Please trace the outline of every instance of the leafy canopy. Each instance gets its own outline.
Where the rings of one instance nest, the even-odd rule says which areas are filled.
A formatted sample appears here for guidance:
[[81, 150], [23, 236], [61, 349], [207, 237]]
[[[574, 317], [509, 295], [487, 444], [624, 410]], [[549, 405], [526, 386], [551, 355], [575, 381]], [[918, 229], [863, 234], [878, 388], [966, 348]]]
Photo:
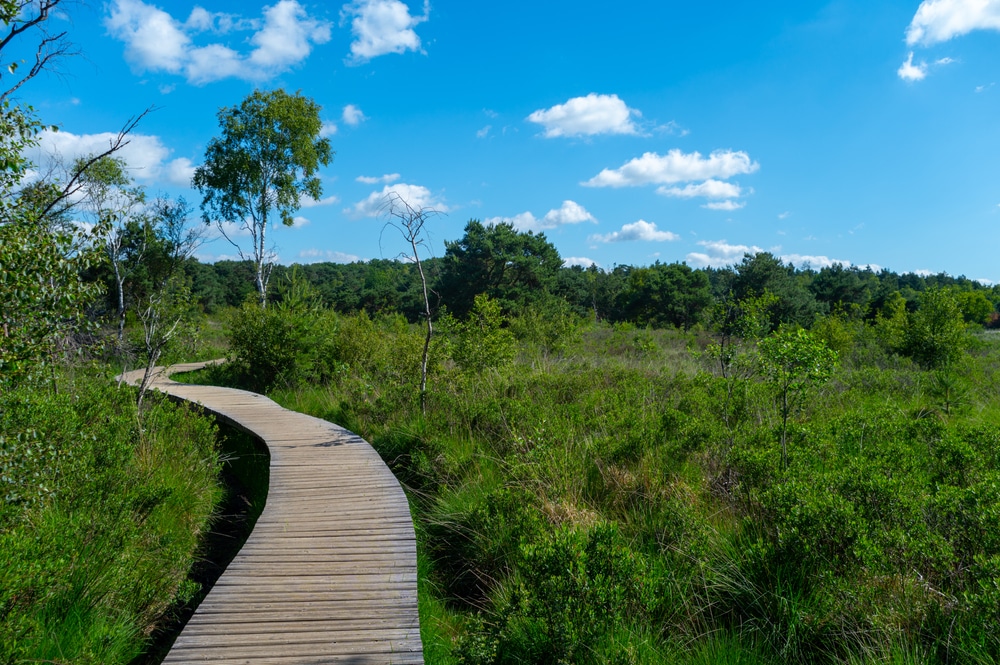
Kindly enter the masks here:
[[320, 107], [311, 99], [279, 89], [272, 91], [254, 91], [237, 107], [223, 107], [218, 114], [222, 135], [212, 140], [207, 147], [205, 164], [196, 170], [193, 184], [204, 196], [202, 208], [207, 218], [213, 216], [229, 222], [241, 223], [249, 217], [256, 223], [266, 224], [268, 211], [274, 207], [285, 225], [292, 225], [292, 214], [298, 207], [300, 194], [306, 194], [317, 200], [322, 194], [320, 179], [316, 175], [319, 166], [328, 164], [333, 154], [329, 140], [321, 137]]

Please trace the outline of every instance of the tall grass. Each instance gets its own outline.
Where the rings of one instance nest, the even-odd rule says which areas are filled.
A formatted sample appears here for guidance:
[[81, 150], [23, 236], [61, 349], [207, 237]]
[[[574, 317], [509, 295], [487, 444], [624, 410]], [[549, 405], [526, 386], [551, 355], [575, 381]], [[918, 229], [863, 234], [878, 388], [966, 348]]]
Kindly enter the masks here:
[[187, 574], [220, 493], [216, 478], [218, 469], [212, 424], [189, 410], [155, 398], [141, 414], [136, 410], [133, 390], [115, 387], [109, 377], [80, 373], [64, 382], [60, 393], [27, 387], [0, 394], [0, 489], [4, 496], [0, 519], [0, 662], [127, 663], [139, 655], [168, 608], [198, 592]]
[[773, 387], [759, 378], [728, 380], [714, 375], [700, 356], [706, 336], [593, 324], [578, 328], [556, 346], [544, 335], [523, 335], [514, 363], [483, 367], [453, 363], [449, 349], [462, 328], [447, 330], [434, 345], [426, 415], [419, 410], [418, 333], [392, 317], [374, 320], [362, 317], [325, 317], [313, 331], [308, 373], [285, 374], [271, 395], [286, 406], [338, 422], [370, 440], [407, 488], [416, 518], [421, 558], [421, 605], [429, 662], [812, 663], [867, 662], [987, 663], [1000, 657], [1000, 403], [997, 347], [985, 342], [963, 360], [960, 381], [936, 376], [885, 349], [861, 323], [844, 342], [845, 361], [829, 383], [814, 392], [787, 424], [787, 463], [782, 455], [782, 420]]

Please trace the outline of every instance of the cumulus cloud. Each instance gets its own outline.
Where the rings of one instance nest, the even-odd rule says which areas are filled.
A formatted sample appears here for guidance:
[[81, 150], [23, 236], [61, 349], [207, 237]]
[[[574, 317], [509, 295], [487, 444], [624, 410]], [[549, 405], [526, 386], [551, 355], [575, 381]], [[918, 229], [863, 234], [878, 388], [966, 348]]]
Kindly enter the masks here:
[[705, 181], [712, 179], [725, 179], [736, 175], [753, 173], [759, 169], [759, 164], [751, 160], [748, 154], [742, 151], [722, 150], [713, 151], [706, 159], [698, 152], [684, 153], [678, 149], [672, 149], [665, 156], [650, 152], [644, 153], [641, 157], [633, 159], [616, 169], [605, 169], [582, 185], [592, 187], [615, 187], [640, 186], [649, 184], [668, 185], [682, 182]]
[[914, 52], [909, 52], [907, 60], [901, 65], [897, 71], [897, 75], [902, 79], [908, 81], [918, 81], [924, 79], [927, 74], [927, 64], [923, 62], [916, 64], [913, 63]]
[[402, 183], [386, 184], [380, 192], [373, 192], [367, 197], [343, 212], [353, 218], [376, 217], [382, 213], [388, 200], [392, 197], [397, 197], [406, 203], [414, 209], [428, 208], [440, 212], [448, 212], [449, 208], [444, 202], [436, 198], [427, 187]]
[[591, 236], [589, 240], [603, 243], [637, 241], [652, 242], [675, 241], [681, 239], [678, 235], [668, 231], [660, 231], [655, 224], [641, 219], [633, 223], [624, 224], [620, 230], [608, 234]]
[[338, 251], [328, 250], [322, 250], [314, 248], [310, 249], [299, 251], [298, 258], [303, 260], [304, 263], [326, 262], [343, 263], [353, 263], [362, 260], [359, 256]]
[[350, 126], [357, 126], [367, 119], [360, 108], [352, 104], [348, 104], [343, 108], [342, 117], [344, 123]]
[[[170, 160], [171, 151], [156, 135], [130, 134], [128, 143], [116, 155], [125, 160], [133, 177], [143, 182], [189, 187], [195, 169], [190, 159], [181, 157]], [[78, 158], [106, 151], [118, 133], [107, 132], [92, 134], [76, 134], [64, 131], [55, 132], [47, 129], [40, 134], [38, 145], [28, 154], [33, 162], [46, 170], [57, 159], [69, 165]]]
[[[262, 19], [245, 19], [227, 14], [213, 13], [197, 6], [183, 23], [156, 6], [137, 0], [115, 0], [103, 22], [111, 36], [125, 43], [125, 58], [137, 73], [152, 71], [183, 75], [191, 84], [200, 85], [231, 77], [253, 82], [269, 80], [304, 61], [310, 54], [314, 45], [330, 41], [330, 23], [309, 17], [297, 0], [279, 0], [276, 4], [264, 8]], [[215, 34], [253, 30], [248, 42], [252, 47], [248, 53], [242, 53], [223, 43], [196, 44], [191, 36], [206, 31]]]
[[630, 108], [616, 95], [601, 95], [591, 93], [584, 97], [576, 97], [548, 109], [536, 110], [527, 117], [528, 121], [544, 126], [544, 137], [550, 138], [568, 136], [588, 136], [600, 134], [635, 134], [639, 132], [631, 117], [641, 115], [638, 111]]
[[742, 194], [741, 188], [735, 184], [714, 179], [710, 179], [697, 184], [689, 184], [682, 188], [675, 186], [670, 187], [662, 186], [657, 189], [657, 193], [665, 196], [685, 198], [703, 197], [715, 199], [724, 198], [736, 198]]
[[538, 219], [530, 212], [524, 212], [509, 218], [499, 217], [488, 218], [485, 222], [489, 224], [494, 224], [509, 222], [519, 231], [529, 231], [538, 232], [564, 225], [585, 222], [597, 223], [597, 219], [582, 206], [571, 200], [565, 200], [560, 208], [548, 211], [543, 218]]
[[[766, 251], [760, 247], [729, 243], [725, 240], [717, 241], [699, 241], [699, 245], [705, 248], [705, 252], [693, 252], [686, 255], [686, 262], [695, 267], [723, 267], [741, 262], [744, 256], [748, 254], [753, 255]], [[831, 258], [823, 255], [804, 255], [792, 253], [777, 255], [781, 262], [803, 268], [811, 268], [815, 270], [819, 270], [837, 265], [849, 267], [855, 264], [847, 260]], [[881, 270], [881, 266], [874, 264], [868, 264], [860, 267], [877, 271]], [[781, 248], [773, 248], [771, 251], [776, 253]]]
[[592, 259], [585, 257], [566, 257], [563, 261], [564, 267], [579, 266], [584, 268], [588, 268], [592, 266], [599, 265]]
[[358, 182], [371, 185], [381, 183], [389, 184], [398, 180], [401, 176], [397, 172], [392, 174], [387, 174], [379, 177], [363, 176], [359, 176], [355, 179]]
[[686, 262], [695, 267], [720, 267], [737, 263], [741, 260], [745, 254], [756, 254], [764, 251], [761, 247], [754, 246], [729, 244], [725, 239], [717, 241], [699, 241], [697, 244], [705, 248], [705, 252], [693, 252], [686, 255]]
[[351, 31], [355, 38], [350, 47], [351, 55], [348, 62], [354, 64], [361, 64], [381, 55], [421, 50], [421, 40], [413, 28], [429, 19], [429, 1], [424, 3], [422, 16], [411, 16], [408, 6], [398, 0], [356, 0], [343, 6], [341, 14], [342, 21], [351, 20]]
[[947, 41], [955, 37], [964, 35], [975, 30], [1000, 30], [1000, 0], [924, 0], [919, 6], [906, 31], [906, 43], [911, 46], [917, 45], [926, 46]]
[[324, 121], [321, 126], [320, 131], [320, 137], [328, 137], [333, 135], [337, 133], [338, 129], [337, 125], [334, 122]]

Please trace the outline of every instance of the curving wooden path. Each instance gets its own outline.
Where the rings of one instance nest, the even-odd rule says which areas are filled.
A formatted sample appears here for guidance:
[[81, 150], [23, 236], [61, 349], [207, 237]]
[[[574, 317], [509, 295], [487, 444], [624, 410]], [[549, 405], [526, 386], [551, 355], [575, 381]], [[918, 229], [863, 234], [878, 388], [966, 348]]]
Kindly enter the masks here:
[[[423, 664], [418, 618], [415, 537], [407, 500], [397, 480], [368, 443], [336, 424], [285, 409], [257, 393], [218, 387], [181, 384], [170, 380], [169, 374], [199, 369], [208, 363], [189, 363], [158, 370], [151, 387], [200, 405], [224, 421], [263, 439], [270, 452], [270, 485], [266, 505], [247, 541], [192, 616], [167, 655], [163, 663], [266, 664]], [[130, 372], [123, 378], [134, 385], [141, 381], [142, 372]]]

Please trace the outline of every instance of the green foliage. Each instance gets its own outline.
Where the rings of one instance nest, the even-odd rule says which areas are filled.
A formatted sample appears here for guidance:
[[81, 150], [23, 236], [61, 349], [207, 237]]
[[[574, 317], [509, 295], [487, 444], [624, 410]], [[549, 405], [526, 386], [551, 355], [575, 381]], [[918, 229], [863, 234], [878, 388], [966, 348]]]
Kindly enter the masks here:
[[321, 137], [320, 107], [311, 99], [279, 89], [270, 91], [257, 90], [246, 97], [238, 107], [221, 108], [218, 115], [222, 135], [208, 143], [204, 164], [195, 171], [193, 185], [203, 196], [202, 208], [206, 222], [230, 222], [249, 231], [253, 245], [252, 254], [255, 266], [255, 281], [261, 305], [266, 304], [267, 287], [270, 270], [270, 257], [266, 237], [270, 211], [275, 209], [283, 225], [290, 226], [302, 194], [318, 200], [322, 193], [321, 181], [316, 173], [320, 165], [327, 165], [333, 156], [329, 140]]
[[960, 359], [970, 343], [970, 338], [966, 329], [965, 321], [959, 301], [953, 291], [947, 289], [933, 288], [921, 293], [919, 300], [919, 308], [909, 316], [908, 324], [904, 332], [901, 348], [903, 352], [925, 367], [944, 367]]
[[704, 272], [693, 270], [684, 263], [662, 264], [657, 262], [648, 268], [640, 268], [629, 271], [624, 290], [619, 295], [623, 317], [640, 325], [667, 326], [683, 327], [686, 331], [696, 323], [701, 313], [712, 301], [711, 292], [708, 279]]
[[106, 376], [75, 378], [70, 391], [59, 395], [27, 388], [0, 393], [0, 490], [4, 498], [0, 512], [0, 640], [0, 662], [43, 661], [106, 664], [127, 663], [137, 656], [165, 609], [192, 586], [184, 581], [218, 495], [213, 430], [207, 421], [162, 399], [145, 411], [140, 427], [132, 390], [116, 390]]
[[452, 356], [457, 364], [464, 370], [475, 373], [480, 373], [489, 369], [498, 369], [510, 364], [514, 359], [516, 352], [516, 341], [513, 333], [508, 329], [503, 327], [504, 319], [500, 302], [484, 294], [475, 296], [473, 307], [466, 321], [455, 323], [456, 341], [452, 351]]
[[477, 220], [472, 220], [465, 226], [465, 234], [460, 240], [446, 243], [446, 252], [438, 288], [445, 304], [456, 317], [463, 318], [473, 309], [476, 295], [484, 294], [498, 301], [507, 312], [515, 312], [521, 306], [538, 301], [553, 290], [556, 276], [563, 264], [557, 249], [541, 234], [536, 235], [532, 232], [517, 232], [511, 223], [485, 225]]
[[280, 382], [292, 383], [298, 379], [298, 373], [306, 365], [311, 347], [309, 340], [308, 317], [299, 312], [275, 307], [264, 309], [253, 303], [247, 302], [239, 309], [234, 311], [229, 321], [230, 360], [241, 384], [248, 389], [265, 393]]
[[788, 419], [801, 405], [810, 386], [828, 381], [836, 365], [839, 356], [825, 344], [803, 329], [782, 328], [761, 340], [758, 346], [764, 375], [777, 393], [782, 424], [781, 431], [782, 457], [787, 465], [787, 453], [786, 440]]

